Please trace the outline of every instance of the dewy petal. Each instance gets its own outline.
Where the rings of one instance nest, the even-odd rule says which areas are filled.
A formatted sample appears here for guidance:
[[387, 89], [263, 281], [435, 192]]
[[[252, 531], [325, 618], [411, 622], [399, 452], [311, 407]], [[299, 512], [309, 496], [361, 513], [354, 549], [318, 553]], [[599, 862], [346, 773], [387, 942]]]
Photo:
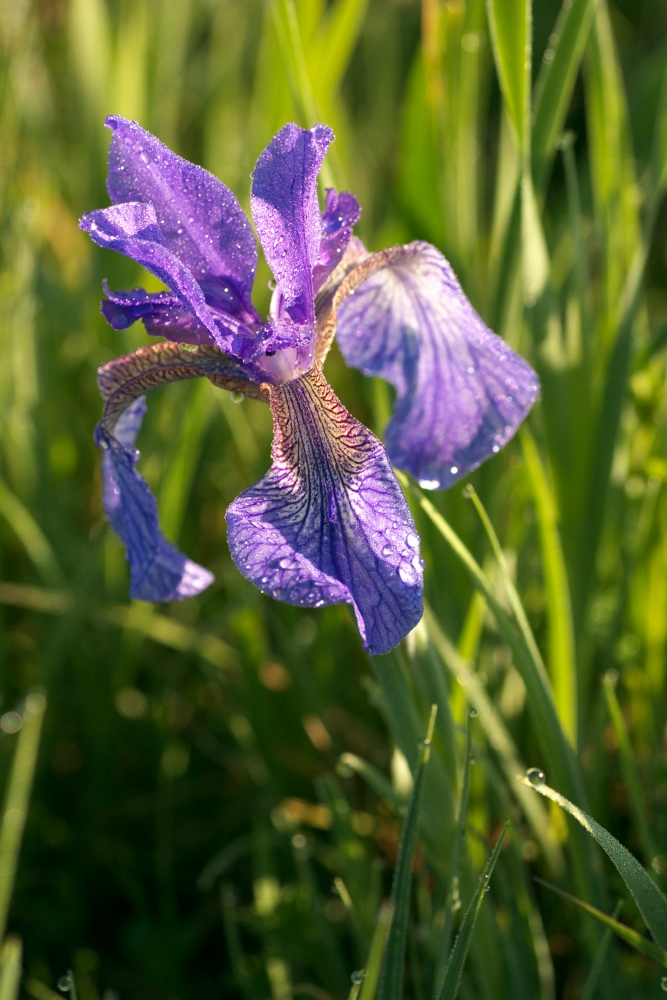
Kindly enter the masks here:
[[125, 329], [138, 320], [142, 321], [147, 332], [155, 336], [160, 336], [177, 343], [185, 343], [195, 345], [214, 344], [213, 337], [178, 297], [168, 292], [148, 293], [143, 289], [137, 288], [130, 292], [112, 292], [104, 281], [104, 290], [107, 297], [102, 303], [101, 310], [106, 320], [117, 330]]
[[193, 317], [209, 332], [216, 345], [222, 350], [230, 350], [238, 333], [238, 322], [233, 316], [228, 318], [218, 310], [213, 310], [206, 302], [201, 288], [190, 271], [166, 246], [152, 205], [137, 203], [127, 203], [92, 212], [82, 217], [79, 224], [99, 246], [117, 251], [135, 260], [165, 283], [193, 313]]
[[281, 291], [286, 312], [296, 324], [314, 326], [314, 310], [312, 273], [319, 256], [321, 236], [321, 222], [317, 192], [317, 176], [328, 147], [333, 138], [333, 131], [324, 125], [315, 125], [309, 132], [289, 123], [274, 137], [257, 161], [253, 176], [251, 200], [252, 213], [265, 256]]
[[104, 365], [98, 372], [98, 382], [105, 404], [104, 413], [96, 432], [97, 444], [103, 448], [103, 506], [113, 529], [125, 545], [130, 566], [132, 597], [152, 602], [183, 599], [198, 593], [212, 582], [212, 575], [182, 554], [167, 542], [160, 530], [156, 503], [147, 485], [135, 468], [137, 456], [134, 445], [145, 410], [144, 393], [165, 383], [202, 376], [225, 388], [239, 390], [259, 398], [264, 398], [255, 384], [249, 382], [241, 367], [212, 347], [203, 347], [189, 352], [174, 344], [160, 342]]
[[250, 225], [234, 194], [209, 172], [176, 155], [150, 133], [137, 124], [117, 116], [110, 116], [105, 123], [114, 131], [109, 153], [108, 190], [113, 203], [142, 202], [153, 205], [167, 247], [200, 282], [206, 282], [223, 293], [232, 285], [237, 295], [236, 309], [225, 308], [246, 322], [259, 320], [250, 298], [257, 262], [257, 249]]
[[227, 510], [230, 551], [240, 571], [265, 593], [292, 604], [311, 606], [345, 602], [353, 604], [362, 637], [371, 654], [382, 653], [392, 649], [422, 617], [422, 562], [413, 518], [380, 442], [345, 410], [316, 366], [303, 377], [270, 389], [275, 431], [272, 468], [257, 484], [239, 496]]
[[353, 228], [361, 214], [360, 206], [355, 196], [346, 191], [338, 192], [330, 188], [326, 190], [325, 210], [321, 217], [322, 231], [318, 259], [313, 271], [313, 286], [316, 294], [331, 273], [342, 260], [351, 238]]
[[123, 414], [116, 425], [116, 436], [111, 435], [99, 424], [96, 441], [103, 449], [103, 506], [112, 528], [125, 545], [130, 568], [130, 597], [154, 603], [188, 598], [205, 589], [214, 580], [211, 573], [189, 559], [168, 543], [160, 531], [156, 503], [144, 479], [135, 471], [134, 464], [138, 456], [133, 446], [145, 411], [144, 398], [139, 396]]
[[382, 376], [395, 385], [398, 393], [394, 415], [386, 431], [387, 451], [393, 463], [416, 477], [425, 488], [446, 488], [497, 451], [512, 437], [539, 394], [539, 380], [530, 366], [485, 326], [467, 299], [446, 259], [430, 244], [419, 242], [398, 246], [369, 257], [350, 273], [336, 295], [336, 300], [357, 284], [354, 294], [335, 304], [337, 311], [337, 339], [347, 362], [368, 374]]

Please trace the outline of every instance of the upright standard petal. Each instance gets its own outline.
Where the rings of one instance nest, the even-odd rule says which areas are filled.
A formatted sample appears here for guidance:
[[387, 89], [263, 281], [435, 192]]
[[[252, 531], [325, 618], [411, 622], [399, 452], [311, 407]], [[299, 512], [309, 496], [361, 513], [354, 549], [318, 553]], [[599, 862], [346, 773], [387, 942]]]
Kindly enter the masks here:
[[114, 250], [138, 262], [167, 285], [193, 314], [193, 327], [198, 323], [210, 333], [210, 342], [214, 343], [222, 350], [230, 350], [239, 335], [239, 323], [236, 318], [213, 309], [207, 304], [202, 289], [190, 270], [166, 246], [152, 205], [137, 203], [126, 203], [95, 211], [83, 216], [78, 224], [100, 246]]
[[391, 650], [422, 616], [422, 562], [413, 518], [380, 442], [345, 410], [316, 366], [307, 375], [269, 390], [275, 429], [272, 468], [256, 485], [239, 496], [227, 510], [230, 551], [240, 571], [264, 592], [288, 603], [314, 607], [334, 603], [353, 603], [363, 641], [373, 655]]
[[214, 578], [208, 571], [190, 560], [167, 542], [160, 530], [156, 503], [146, 483], [134, 467], [138, 457], [134, 445], [145, 410], [144, 393], [165, 383], [202, 376], [225, 388], [239, 389], [258, 398], [264, 398], [254, 383], [249, 383], [241, 367], [212, 347], [187, 351], [174, 344], [160, 342], [104, 365], [98, 372], [98, 382], [105, 404], [104, 413], [96, 432], [96, 441], [103, 450], [103, 506], [112, 528], [125, 545], [130, 566], [131, 584], [130, 593], [133, 598], [154, 602], [184, 599], [198, 593], [210, 584]]
[[135, 123], [117, 116], [110, 116], [105, 123], [114, 131], [109, 153], [108, 191], [114, 204], [126, 202], [144, 202], [153, 206], [167, 247], [193, 274], [198, 281], [211, 283], [213, 289], [233, 286], [237, 294], [235, 308], [225, 307], [243, 321], [257, 321], [258, 317], [250, 298], [257, 262], [256, 244], [250, 225], [235, 195], [209, 172], [176, 155], [155, 137]]
[[335, 299], [354, 288], [354, 294], [337, 302], [337, 339], [347, 362], [367, 374], [382, 376], [395, 385], [397, 392], [395, 412], [386, 432], [387, 451], [393, 463], [416, 477], [424, 488], [444, 489], [503, 447], [517, 429], [539, 394], [539, 380], [530, 366], [484, 324], [467, 299], [446, 259], [432, 245], [417, 242], [388, 249], [366, 259], [347, 277]]
[[254, 171], [251, 198], [252, 213], [265, 256], [281, 291], [286, 312], [295, 323], [312, 327], [314, 323], [313, 287], [312, 274], [319, 255], [322, 231], [317, 192], [317, 176], [328, 147], [333, 138], [333, 132], [327, 126], [317, 125], [308, 131], [289, 123], [274, 137], [259, 158]]
[[313, 286], [316, 294], [333, 270], [341, 263], [351, 238], [353, 228], [361, 214], [359, 203], [355, 196], [346, 191], [338, 192], [330, 188], [326, 192], [325, 211], [321, 215], [322, 231], [318, 260], [313, 270]]

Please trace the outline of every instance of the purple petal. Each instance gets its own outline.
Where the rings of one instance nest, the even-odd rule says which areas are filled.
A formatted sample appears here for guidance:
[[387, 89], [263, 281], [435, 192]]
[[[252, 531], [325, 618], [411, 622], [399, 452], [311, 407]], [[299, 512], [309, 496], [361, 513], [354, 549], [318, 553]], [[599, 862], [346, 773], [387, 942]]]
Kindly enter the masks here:
[[358, 201], [353, 195], [346, 191], [338, 193], [333, 189], [327, 189], [325, 211], [321, 216], [322, 232], [318, 260], [313, 271], [313, 283], [315, 294], [320, 289], [330, 274], [342, 260], [350, 240], [353, 227], [360, 218], [361, 212]]
[[539, 394], [538, 377], [529, 365], [486, 327], [464, 294], [447, 260], [433, 247], [420, 241], [376, 254], [360, 264], [359, 276], [366, 268], [371, 273], [338, 308], [337, 340], [348, 363], [368, 374], [382, 376], [395, 385], [398, 393], [394, 415], [386, 431], [387, 451], [393, 463], [416, 477], [425, 488], [446, 488], [504, 446], [517, 429]]
[[316, 366], [305, 376], [270, 390], [275, 429], [272, 468], [257, 484], [239, 496], [227, 510], [230, 551], [240, 571], [264, 592], [290, 604], [317, 606], [334, 603], [353, 603], [363, 641], [372, 654], [390, 651], [422, 616], [422, 562], [413, 519], [380, 441], [347, 413]]
[[115, 250], [133, 259], [145, 267], [167, 285], [192, 312], [201, 325], [209, 332], [216, 345], [222, 350], [231, 350], [232, 338], [238, 335], [239, 323], [235, 318], [213, 310], [206, 302], [202, 290], [189, 269], [168, 249], [158, 225], [154, 207], [139, 203], [127, 203], [92, 212], [82, 217], [79, 224], [99, 246]]
[[266, 259], [281, 290], [287, 314], [296, 324], [314, 326], [314, 314], [312, 273], [319, 256], [321, 237], [321, 221], [317, 193], [317, 176], [327, 149], [333, 138], [332, 129], [318, 124], [308, 131], [289, 123], [274, 137], [257, 161], [253, 176], [251, 203], [253, 217]]
[[111, 326], [118, 330], [125, 329], [138, 320], [142, 321], [149, 334], [163, 337], [173, 342], [197, 345], [214, 343], [212, 336], [206, 328], [199, 323], [191, 310], [184, 306], [178, 297], [166, 292], [148, 293], [139, 287], [130, 292], [112, 292], [104, 281], [104, 289], [107, 299], [102, 302], [101, 311]]
[[212, 574], [183, 555], [167, 542], [159, 528], [156, 503], [146, 483], [133, 467], [139, 454], [134, 449], [134, 444], [145, 410], [144, 397], [139, 397], [125, 411], [117, 422], [115, 436], [108, 433], [102, 425], [98, 425], [96, 441], [104, 449], [103, 462], [103, 506], [108, 519], [114, 531], [125, 545], [131, 574], [130, 594], [132, 598], [154, 603], [188, 598], [205, 589], [213, 580]]
[[209, 172], [176, 155], [152, 135], [137, 124], [117, 116], [110, 116], [105, 123], [114, 131], [109, 153], [108, 190], [113, 203], [142, 202], [153, 205], [167, 247], [196, 278], [221, 289], [233, 287], [237, 298], [236, 309], [226, 308], [247, 323], [259, 320], [250, 298], [257, 262], [256, 244], [248, 220], [232, 192]]

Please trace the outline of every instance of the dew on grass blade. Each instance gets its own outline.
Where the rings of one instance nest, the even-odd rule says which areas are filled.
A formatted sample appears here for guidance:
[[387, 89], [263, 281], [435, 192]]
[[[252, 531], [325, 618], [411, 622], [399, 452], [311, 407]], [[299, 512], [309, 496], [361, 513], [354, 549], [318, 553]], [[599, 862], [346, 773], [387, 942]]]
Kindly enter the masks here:
[[526, 778], [530, 784], [536, 787], [543, 785], [545, 782], [545, 775], [543, 771], [534, 767], [528, 769], [526, 772]]

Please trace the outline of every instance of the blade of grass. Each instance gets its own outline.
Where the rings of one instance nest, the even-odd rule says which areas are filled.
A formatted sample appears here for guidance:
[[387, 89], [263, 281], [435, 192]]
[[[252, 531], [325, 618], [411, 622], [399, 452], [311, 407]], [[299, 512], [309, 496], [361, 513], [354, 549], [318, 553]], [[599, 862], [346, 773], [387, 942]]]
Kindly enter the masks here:
[[551, 163], [557, 148], [592, 22], [596, 0], [572, 0], [563, 5], [552, 34], [535, 84], [533, 121], [531, 143], [532, 169], [536, 189], [540, 202], [545, 189]]
[[615, 933], [631, 947], [667, 968], [667, 954], [655, 945], [651, 940], [644, 937], [632, 928], [620, 922], [616, 918], [622, 904], [616, 904], [614, 916], [610, 916], [585, 901], [580, 899], [561, 888], [534, 875], [534, 881], [544, 886], [565, 899], [570, 901], [584, 912], [589, 914], [606, 927]]
[[480, 877], [476, 890], [472, 897], [465, 915], [458, 935], [454, 944], [444, 976], [434, 993], [434, 1000], [454, 1000], [457, 996], [465, 961], [476, 922], [485, 893], [489, 886], [491, 876], [497, 862], [503, 842], [509, 826], [509, 822], [504, 826], [502, 831]]
[[28, 807], [37, 760], [41, 731], [46, 705], [46, 697], [38, 692], [32, 692], [26, 697], [24, 710], [22, 714], [22, 724], [10, 772], [5, 804], [0, 831], [0, 941], [4, 937]]
[[523, 151], [528, 140], [529, 116], [532, 16], [530, 0], [488, 0], [487, 8], [496, 67], [505, 105], [516, 134], [519, 149]]
[[442, 933], [436, 970], [435, 981], [439, 982], [444, 979], [447, 965], [449, 960], [455, 917], [461, 906], [460, 893], [460, 872], [462, 856], [466, 838], [472, 754], [471, 728], [472, 718], [469, 712], [466, 722], [464, 770], [455, 831], [450, 873], [450, 883], [445, 901], [445, 921]]
[[521, 443], [535, 503], [542, 550], [548, 619], [548, 654], [549, 672], [553, 683], [555, 704], [563, 729], [573, 746], [577, 746], [577, 684], [574, 633], [567, 572], [558, 530], [558, 518], [555, 500], [549, 486], [534, 440], [527, 428], [523, 427], [521, 431]]
[[18, 1000], [22, 968], [22, 942], [17, 936], [10, 936], [5, 940], [0, 953], [0, 1000]]
[[416, 843], [419, 821], [419, 814], [426, 770], [430, 758], [431, 744], [437, 709], [433, 705], [425, 739], [419, 749], [417, 764], [414, 774], [414, 782], [404, 821], [392, 886], [391, 898], [394, 909], [394, 918], [390, 930], [379, 983], [379, 994], [383, 1000], [401, 1000], [402, 995], [409, 916], [412, 878], [412, 860]]
[[378, 985], [385, 952], [393, 921], [394, 911], [394, 904], [390, 899], [382, 903], [379, 910], [375, 929], [372, 940], [359, 1000], [375, 1000]]
[[590, 816], [552, 788], [539, 779], [532, 781], [526, 776], [519, 776], [519, 780], [554, 802], [576, 819], [604, 850], [618, 871], [635, 901], [652, 935], [663, 951], [667, 951], [667, 899], [633, 855], [612, 835]]
[[[470, 705], [477, 711], [480, 724], [490, 745], [498, 756], [507, 781], [511, 781], [517, 773], [526, 769], [520, 758], [514, 742], [498, 711], [482, 686], [476, 682], [475, 675], [467, 670], [466, 665], [454, 647], [440, 629], [431, 609], [427, 606], [425, 612], [425, 618], [430, 637], [443, 663], [459, 683]], [[535, 805], [542, 805], [524, 786], [517, 786], [519, 802], [550, 867], [556, 873], [564, 873], [565, 864], [562, 851], [554, 835], [548, 815], [543, 808], [535, 809]]]
[[0, 512], [24, 547], [28, 556], [39, 573], [47, 587], [61, 588], [65, 586], [65, 579], [53, 549], [48, 540], [30, 512], [4, 482], [0, 479]]
[[650, 863], [659, 852], [648, 822], [646, 809], [632, 749], [615, 688], [618, 680], [618, 672], [611, 670], [603, 676], [603, 689], [609, 714], [618, 745], [620, 761], [625, 784], [630, 796], [633, 816], [643, 848], [646, 862]]
[[[607, 926], [603, 934], [589, 971], [582, 996], [582, 1000], [594, 1000], [598, 987], [607, 959], [607, 955], [612, 939], [612, 929]], [[614, 909], [614, 917], [617, 917], [622, 906], [622, 902], [618, 901]]]

